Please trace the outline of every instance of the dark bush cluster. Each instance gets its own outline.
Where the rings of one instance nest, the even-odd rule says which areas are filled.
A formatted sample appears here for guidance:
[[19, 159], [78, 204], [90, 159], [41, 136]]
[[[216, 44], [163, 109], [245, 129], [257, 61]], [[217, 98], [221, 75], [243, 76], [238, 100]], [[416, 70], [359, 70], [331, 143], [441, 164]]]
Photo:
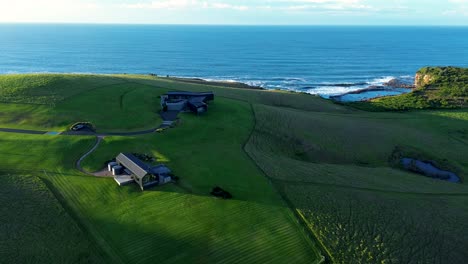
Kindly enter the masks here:
[[145, 162], [155, 162], [155, 158], [152, 156], [148, 154], [134, 153], [132, 153], [134, 156], [141, 160]]
[[210, 193], [212, 195], [216, 197], [222, 198], [225, 199], [231, 199], [232, 197], [232, 195], [228, 192], [217, 186], [215, 187], [214, 187]]

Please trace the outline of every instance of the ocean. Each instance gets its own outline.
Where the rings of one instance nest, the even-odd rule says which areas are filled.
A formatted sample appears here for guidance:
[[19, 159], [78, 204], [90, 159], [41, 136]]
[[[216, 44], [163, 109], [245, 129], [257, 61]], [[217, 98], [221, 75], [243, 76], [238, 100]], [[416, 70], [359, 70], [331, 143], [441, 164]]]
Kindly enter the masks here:
[[210, 80], [238, 81], [271, 89], [286, 89], [328, 96], [365, 88], [371, 85], [380, 85], [394, 77], [412, 83], [415, 72], [423, 66], [468, 66], [468, 27], [413, 27], [315, 26], [199, 26], [143, 25], [19, 24], [0, 24], [0, 74], [49, 72], [58, 73], [131, 73], [145, 74], [152, 73], [164, 76], [195, 77]]

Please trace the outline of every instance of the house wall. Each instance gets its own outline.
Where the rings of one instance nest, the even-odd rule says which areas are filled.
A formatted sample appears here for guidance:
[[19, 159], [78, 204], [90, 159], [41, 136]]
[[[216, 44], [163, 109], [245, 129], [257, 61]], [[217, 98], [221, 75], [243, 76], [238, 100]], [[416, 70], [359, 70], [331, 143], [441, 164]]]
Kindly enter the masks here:
[[160, 100], [161, 107], [165, 107], [164, 106], [168, 98], [168, 96], [166, 95], [161, 95]]
[[158, 185], [159, 181], [159, 177], [154, 175], [148, 174], [141, 179], [142, 180], [137, 181], [140, 186], [141, 189], [143, 190], [148, 187], [156, 185]]
[[167, 110], [170, 111], [181, 111], [185, 109], [187, 104], [187, 102], [185, 101], [182, 101], [173, 103], [166, 102]]

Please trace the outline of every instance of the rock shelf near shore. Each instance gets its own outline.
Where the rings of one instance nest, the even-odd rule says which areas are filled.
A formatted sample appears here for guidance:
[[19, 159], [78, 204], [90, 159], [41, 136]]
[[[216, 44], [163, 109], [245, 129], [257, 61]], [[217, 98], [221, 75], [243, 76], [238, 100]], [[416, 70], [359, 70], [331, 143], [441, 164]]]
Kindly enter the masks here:
[[417, 85], [406, 82], [405, 82], [396, 78], [395, 78], [383, 84], [384, 87], [386, 87], [400, 88], [413, 89], [417, 87], [415, 86]]
[[340, 102], [347, 102], [364, 101], [386, 96], [393, 96], [411, 92], [416, 86], [413, 84], [394, 78], [387, 82], [382, 85], [372, 85], [366, 88], [334, 96], [330, 96], [330, 99]]

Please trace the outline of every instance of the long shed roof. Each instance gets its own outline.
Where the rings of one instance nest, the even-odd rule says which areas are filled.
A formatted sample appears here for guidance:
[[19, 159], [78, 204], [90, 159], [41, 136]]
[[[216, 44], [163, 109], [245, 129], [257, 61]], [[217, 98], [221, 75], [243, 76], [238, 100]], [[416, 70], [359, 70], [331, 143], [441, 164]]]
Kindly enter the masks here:
[[150, 167], [132, 154], [128, 153], [121, 153], [117, 156], [116, 160], [125, 167], [129, 170], [136, 176], [141, 179], [142, 178], [149, 173], [150, 169]]
[[177, 96], [184, 97], [189, 97], [187, 98], [194, 97], [201, 97], [203, 101], [209, 101], [214, 100], [214, 93], [212, 92], [197, 92], [179, 91], [170, 91], [165, 95], [179, 97]]
[[194, 96], [204, 96], [213, 95], [213, 92], [198, 92], [180, 91], [170, 91], [166, 93], [169, 95], [177, 95]]

